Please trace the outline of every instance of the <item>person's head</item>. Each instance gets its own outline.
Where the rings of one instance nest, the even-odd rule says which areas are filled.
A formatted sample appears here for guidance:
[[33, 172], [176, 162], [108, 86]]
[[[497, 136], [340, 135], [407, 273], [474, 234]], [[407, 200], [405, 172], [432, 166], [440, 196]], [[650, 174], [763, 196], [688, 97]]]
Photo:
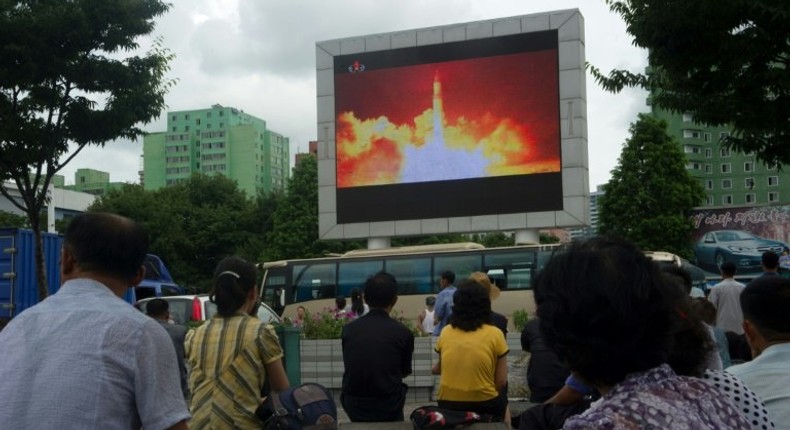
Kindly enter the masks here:
[[440, 288], [444, 288], [451, 285], [455, 282], [455, 273], [449, 270], [442, 272], [440, 276]]
[[362, 292], [360, 289], [355, 287], [351, 290], [350, 294], [351, 300], [351, 310], [358, 315], [364, 314], [364, 304]]
[[341, 310], [345, 308], [347, 304], [347, 301], [344, 295], [339, 295], [335, 297], [335, 301], [336, 309]]
[[119, 286], [128, 287], [136, 285], [141, 281], [144, 274], [143, 264], [149, 245], [148, 236], [142, 226], [128, 218], [113, 214], [88, 212], [79, 215], [72, 219], [67, 229], [61, 254], [61, 278], [63, 282], [78, 277], [88, 277], [92, 275], [117, 281]]
[[[687, 295], [685, 287], [677, 276], [665, 273], [667, 282], [666, 286], [674, 298], [675, 307], [672, 316], [675, 322], [674, 341], [667, 362], [677, 374], [687, 376], [702, 377], [706, 368], [708, 357], [712, 354], [717, 354], [716, 345], [703, 321], [696, 310], [697, 305], [700, 301], [710, 303], [705, 298], [692, 298]], [[715, 307], [714, 309], [714, 321], [715, 319]]]
[[491, 314], [491, 301], [489, 293], [487, 289], [479, 283], [470, 278], [461, 282], [453, 296], [453, 303], [452, 312], [449, 318], [449, 324], [456, 328], [465, 331], [475, 331], [484, 324], [490, 322]]
[[165, 300], [157, 298], [148, 302], [146, 306], [146, 311], [147, 315], [153, 318], [163, 320], [169, 320], [169, 303]]
[[554, 256], [534, 280], [534, 292], [538, 315], [541, 321], [540, 329], [547, 343], [569, 367], [588, 383], [601, 387], [609, 387], [622, 381], [627, 374], [647, 370], [666, 362], [673, 340], [675, 319], [673, 315], [676, 291], [666, 287], [666, 278], [655, 263], [650, 260], [634, 245], [623, 240], [605, 237], [596, 237], [585, 241], [572, 243], [568, 250]]
[[761, 260], [764, 271], [773, 272], [777, 271], [779, 263], [779, 255], [772, 251], [767, 251], [762, 254]]
[[720, 271], [723, 278], [734, 278], [737, 271], [737, 267], [734, 262], [726, 261], [720, 266]]
[[370, 308], [387, 309], [395, 305], [397, 298], [398, 287], [396, 279], [389, 273], [381, 271], [367, 279], [364, 286], [365, 296], [365, 300]]
[[220, 261], [214, 271], [214, 288], [209, 300], [217, 305], [217, 311], [220, 316], [227, 317], [234, 315], [238, 310], [252, 315], [257, 307], [258, 303], [257, 288], [256, 289], [257, 271], [256, 266], [237, 256], [229, 256]]
[[481, 285], [489, 292], [489, 296], [491, 301], [496, 300], [499, 296], [501, 292], [497, 286], [493, 284], [490, 277], [486, 273], [480, 272], [473, 272], [470, 276], [470, 278]]
[[710, 301], [705, 298], [698, 297], [696, 298], [692, 298], [691, 303], [691, 309], [693, 313], [697, 316], [705, 323], [712, 326], [716, 324], [716, 308]]
[[753, 280], [745, 287], [740, 296], [740, 302], [744, 318], [743, 328], [747, 339], [755, 355], [759, 353], [771, 343], [781, 343], [790, 342], [790, 296], [790, 279], [778, 276], [760, 277]]
[[300, 320], [305, 318], [306, 313], [306, 309], [302, 305], [298, 306], [296, 312], [297, 316]]
[[435, 304], [436, 300], [434, 296], [428, 296], [430, 297], [426, 297], [425, 302], [426, 306], [429, 308], [433, 308]]

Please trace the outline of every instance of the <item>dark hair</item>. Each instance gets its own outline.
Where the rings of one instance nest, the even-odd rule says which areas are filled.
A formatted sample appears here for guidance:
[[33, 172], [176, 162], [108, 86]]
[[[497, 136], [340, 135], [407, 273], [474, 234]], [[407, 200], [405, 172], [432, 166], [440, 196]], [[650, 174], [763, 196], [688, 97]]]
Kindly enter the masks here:
[[362, 294], [359, 288], [354, 287], [350, 292], [351, 302], [351, 311], [360, 316], [364, 313], [364, 303], [362, 298]]
[[790, 333], [790, 319], [788, 315], [790, 311], [790, 279], [779, 276], [761, 276], [751, 281], [742, 291], [740, 297], [740, 302], [744, 318], [754, 324], [762, 336], [768, 341], [783, 339], [787, 340]]
[[685, 290], [687, 295], [690, 294], [693, 286], [692, 283], [692, 279], [691, 275], [689, 271], [679, 266], [672, 264], [673, 265], [661, 266], [663, 272], [675, 277], [681, 282], [680, 286]]
[[623, 380], [627, 374], [650, 369], [666, 362], [673, 342], [675, 327], [673, 290], [665, 287], [666, 281], [659, 268], [631, 243], [618, 239], [606, 237], [596, 237], [585, 241], [572, 243], [568, 250], [555, 255], [534, 279], [534, 291], [541, 332], [547, 343], [569, 366], [590, 384], [613, 385]]
[[476, 330], [484, 324], [489, 322], [491, 317], [491, 302], [489, 292], [486, 288], [472, 279], [468, 279], [461, 282], [453, 296], [453, 303], [452, 312], [449, 318], [449, 324], [456, 328], [467, 332]]
[[703, 298], [691, 299], [685, 291], [685, 287], [679, 284], [678, 277], [667, 273], [666, 277], [668, 282], [666, 286], [674, 297], [675, 307], [672, 317], [674, 318], [676, 330], [674, 334], [674, 342], [667, 362], [677, 374], [687, 376], [702, 377], [706, 368], [708, 357], [712, 354], [718, 354], [715, 343], [709, 331], [695, 310], [695, 303], [699, 301], [708, 302]]
[[169, 310], [169, 304], [167, 301], [160, 298], [156, 298], [149, 301], [146, 306], [146, 312], [148, 316], [155, 317], [161, 317], [165, 315]]
[[381, 271], [367, 279], [364, 286], [365, 296], [365, 300], [371, 308], [385, 308], [393, 304], [397, 297], [398, 288], [396, 279], [389, 273]]
[[81, 269], [94, 272], [117, 279], [130, 280], [135, 277], [142, 266], [149, 246], [147, 234], [142, 226], [130, 219], [115, 214], [92, 212], [87, 212], [74, 217], [69, 224], [65, 234], [64, 247], [74, 258]]
[[223, 317], [229, 317], [236, 313], [245, 303], [250, 290], [254, 288], [257, 280], [257, 269], [255, 265], [237, 256], [229, 256], [219, 262], [214, 272], [214, 289], [210, 297], [210, 301], [216, 304], [218, 314]]
[[778, 254], [772, 251], [767, 251], [762, 254], [761, 258], [762, 264], [765, 268], [773, 270], [773, 269], [777, 269], [779, 262], [779, 258]]
[[449, 284], [453, 284], [455, 280], [455, 273], [452, 271], [448, 270], [441, 273], [440, 277], [448, 281]]
[[337, 309], [339, 310], [343, 310], [346, 306], [347, 302], [345, 296], [341, 295], [339, 295], [335, 297], [335, 304]]
[[734, 262], [728, 261], [724, 261], [720, 267], [720, 270], [722, 274], [728, 277], [732, 277], [736, 274], [737, 268], [737, 267]]
[[701, 297], [691, 299], [691, 309], [693, 313], [701, 319], [705, 323], [712, 326], [716, 324], [716, 316], [717, 312], [715, 307], [710, 301], [706, 299]]

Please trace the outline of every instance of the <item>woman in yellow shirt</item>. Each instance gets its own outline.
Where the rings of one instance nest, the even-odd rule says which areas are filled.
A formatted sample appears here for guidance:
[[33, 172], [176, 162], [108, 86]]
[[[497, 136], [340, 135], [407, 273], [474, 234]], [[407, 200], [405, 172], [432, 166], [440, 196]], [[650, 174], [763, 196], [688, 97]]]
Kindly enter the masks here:
[[442, 330], [435, 348], [439, 356], [439, 361], [434, 365], [433, 372], [441, 375], [438, 396], [438, 406], [444, 408], [492, 415], [499, 420], [503, 420], [506, 414], [507, 400], [500, 392], [507, 382], [507, 359], [508, 347], [502, 332], [490, 323], [491, 303], [488, 290], [473, 280], [465, 280], [458, 288], [453, 297], [453, 307], [449, 325]]

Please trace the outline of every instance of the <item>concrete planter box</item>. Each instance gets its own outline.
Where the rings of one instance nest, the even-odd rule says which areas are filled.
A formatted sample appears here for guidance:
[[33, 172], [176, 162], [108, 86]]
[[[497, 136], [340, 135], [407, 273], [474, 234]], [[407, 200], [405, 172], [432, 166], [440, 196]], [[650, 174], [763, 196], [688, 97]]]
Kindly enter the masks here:
[[[338, 398], [342, 385], [342, 379], [344, 370], [341, 339], [321, 340], [300, 339], [301, 370], [301, 382], [313, 382], [321, 384], [332, 390]], [[433, 351], [431, 337], [417, 337], [415, 341], [415, 347], [412, 366], [413, 370], [411, 375], [403, 380], [409, 387], [406, 402], [432, 402], [432, 395], [435, 386], [438, 382], [438, 378], [431, 374], [431, 368], [436, 355]]]

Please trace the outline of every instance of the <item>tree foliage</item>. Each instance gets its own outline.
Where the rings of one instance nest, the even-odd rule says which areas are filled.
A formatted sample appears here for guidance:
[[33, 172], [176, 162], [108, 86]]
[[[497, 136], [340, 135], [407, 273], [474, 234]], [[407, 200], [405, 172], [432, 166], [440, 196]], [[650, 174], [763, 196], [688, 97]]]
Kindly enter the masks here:
[[705, 196], [701, 186], [686, 170], [686, 158], [677, 142], [667, 134], [667, 123], [646, 114], [640, 114], [638, 120], [630, 128], [631, 137], [627, 140], [611, 178], [604, 188], [604, 193], [599, 199], [599, 232], [606, 234], [614, 234], [627, 238], [646, 250], [666, 251], [689, 257], [690, 253], [689, 242], [692, 225], [687, 216], [692, 208], [700, 204]]
[[[36, 263], [40, 298], [47, 294], [40, 235], [40, 214], [47, 201], [47, 192], [53, 176], [87, 145], [101, 145], [118, 137], [135, 138], [143, 133], [137, 124], [155, 119], [164, 107], [164, 96], [171, 83], [163, 80], [171, 55], [159, 45], [143, 56], [130, 53], [138, 47], [137, 39], [153, 32], [155, 18], [166, 12], [170, 6], [160, 0], [114, 1], [76, 0], [66, 1], [0, 0], [0, 135], [0, 193], [26, 214], [37, 241]], [[11, 199], [5, 181], [12, 181], [21, 194], [21, 203]]]
[[147, 192], [139, 185], [128, 185], [119, 190], [112, 191], [95, 202], [88, 210], [116, 213], [135, 219], [147, 229], [151, 239], [151, 252], [160, 256], [165, 262], [178, 282], [206, 290], [210, 284], [215, 265], [225, 256], [237, 254], [250, 261], [258, 262], [263, 248], [254, 239], [266, 233], [257, 215], [265, 210], [257, 206], [267, 200], [250, 200], [234, 181], [220, 175], [193, 175], [192, 179], [173, 186]]
[[650, 71], [644, 74], [614, 69], [607, 76], [594, 67], [589, 67], [596, 80], [608, 91], [617, 92], [627, 86], [644, 88], [650, 91], [652, 105], [675, 112], [691, 113], [695, 121], [713, 126], [730, 126], [735, 132], [721, 143], [743, 153], [754, 152], [759, 159], [770, 165], [790, 163], [790, 78], [790, 3], [765, 0], [698, 0], [692, 1], [638, 0], [606, 0], [612, 10], [622, 16], [635, 45], [649, 50]]
[[28, 228], [28, 221], [26, 217], [21, 215], [16, 215], [16, 214], [4, 211], [0, 211], [0, 228]]

